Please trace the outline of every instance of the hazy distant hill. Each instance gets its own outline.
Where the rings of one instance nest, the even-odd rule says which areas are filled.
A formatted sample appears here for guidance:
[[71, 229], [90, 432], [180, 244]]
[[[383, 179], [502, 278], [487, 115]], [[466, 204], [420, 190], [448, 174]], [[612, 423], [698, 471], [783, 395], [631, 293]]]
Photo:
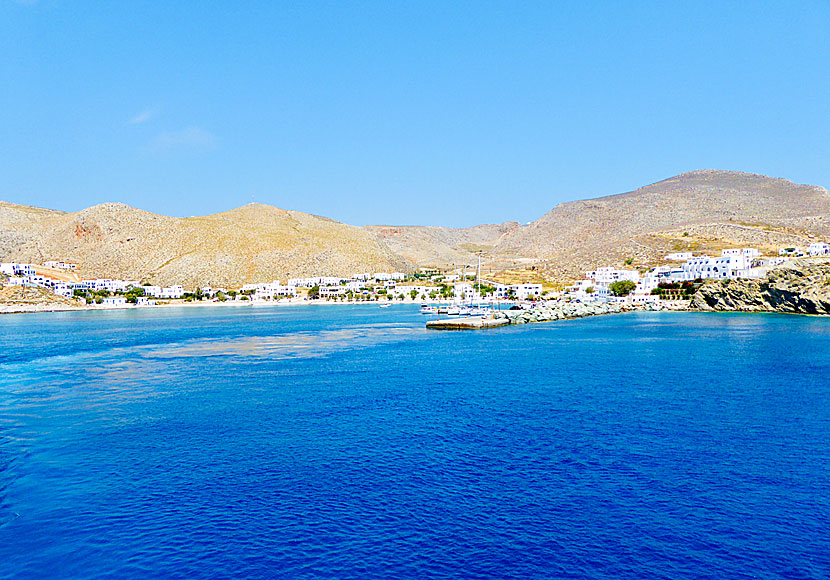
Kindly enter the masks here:
[[4, 203], [0, 209], [0, 260], [41, 262], [53, 258], [77, 263], [85, 275], [120, 277], [164, 284], [180, 282], [190, 287], [198, 284], [231, 285], [299, 276], [328, 275], [350, 276], [361, 271], [395, 271], [411, 269], [412, 265], [392, 252], [369, 231], [320, 217], [258, 204], [252, 204], [226, 212], [202, 217], [176, 218], [153, 214], [121, 204], [103, 204], [75, 213], [52, 212]]
[[543, 266], [554, 272], [576, 274], [585, 268], [632, 259], [635, 265], [650, 263], [670, 250], [703, 250], [736, 244], [762, 246], [772, 249], [786, 244], [807, 242], [808, 235], [819, 236], [828, 234], [826, 217], [830, 215], [830, 197], [825, 189], [759, 175], [727, 171], [703, 170], [686, 173], [624, 194], [560, 204], [539, 219], [508, 234], [494, 249], [494, 253], [544, 260]]

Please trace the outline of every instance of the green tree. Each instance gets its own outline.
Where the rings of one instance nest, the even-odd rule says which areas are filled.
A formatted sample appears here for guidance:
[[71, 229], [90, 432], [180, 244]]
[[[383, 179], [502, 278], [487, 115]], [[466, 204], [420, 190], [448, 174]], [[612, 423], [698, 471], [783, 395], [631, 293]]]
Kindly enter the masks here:
[[315, 285], [309, 289], [308, 294], [308, 298], [311, 299], [315, 299], [319, 298], [319, 285]]
[[592, 286], [590, 286], [584, 291], [588, 294], [593, 294], [594, 292], [594, 287]]
[[613, 295], [621, 297], [626, 296], [632, 292], [633, 292], [637, 285], [633, 281], [627, 280], [620, 280], [609, 285], [609, 290]]

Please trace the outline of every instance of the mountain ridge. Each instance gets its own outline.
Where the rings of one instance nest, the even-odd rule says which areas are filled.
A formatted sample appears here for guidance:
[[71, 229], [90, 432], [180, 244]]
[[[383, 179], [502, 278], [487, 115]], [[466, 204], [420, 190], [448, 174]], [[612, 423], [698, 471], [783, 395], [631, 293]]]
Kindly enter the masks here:
[[687, 172], [624, 193], [560, 203], [527, 226], [514, 221], [460, 228], [433, 226], [348, 225], [329, 218], [255, 203], [204, 216], [172, 217], [141, 210], [119, 202], [102, 203], [73, 213], [0, 202], [0, 260], [36, 262], [53, 259], [75, 262], [84, 275], [136, 278], [157, 283], [232, 285], [280, 278], [320, 275], [348, 276], [363, 271], [411, 271], [420, 266], [448, 267], [475, 264], [480, 254], [490, 271], [533, 269], [541, 278], [553, 282], [580, 276], [583, 271], [597, 266], [630, 264], [642, 268], [656, 263], [670, 251], [713, 251], [732, 245], [751, 245], [768, 250], [830, 236], [830, 195], [824, 188], [751, 173], [707, 169]]

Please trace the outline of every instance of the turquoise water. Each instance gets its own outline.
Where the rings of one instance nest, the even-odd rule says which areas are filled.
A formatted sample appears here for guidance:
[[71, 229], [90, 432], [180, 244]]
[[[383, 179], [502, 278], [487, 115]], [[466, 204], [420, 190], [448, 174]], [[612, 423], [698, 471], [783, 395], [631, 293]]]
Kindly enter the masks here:
[[828, 578], [830, 554], [830, 320], [804, 317], [675, 313], [635, 313], [477, 332], [427, 332], [415, 307], [397, 305], [384, 310], [373, 306], [178, 309], [0, 316], [0, 577], [7, 578], [251, 578]]

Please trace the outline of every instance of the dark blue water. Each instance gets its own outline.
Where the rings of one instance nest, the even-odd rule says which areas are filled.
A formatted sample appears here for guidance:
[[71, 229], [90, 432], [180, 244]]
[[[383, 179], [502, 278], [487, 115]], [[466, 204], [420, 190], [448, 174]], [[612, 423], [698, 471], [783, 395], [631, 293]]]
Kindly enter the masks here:
[[426, 332], [414, 307], [310, 307], [214, 309], [208, 308], [0, 316], [0, 578], [147, 578], [828, 578], [830, 563], [830, 320], [768, 315], [630, 314], [468, 333]]

